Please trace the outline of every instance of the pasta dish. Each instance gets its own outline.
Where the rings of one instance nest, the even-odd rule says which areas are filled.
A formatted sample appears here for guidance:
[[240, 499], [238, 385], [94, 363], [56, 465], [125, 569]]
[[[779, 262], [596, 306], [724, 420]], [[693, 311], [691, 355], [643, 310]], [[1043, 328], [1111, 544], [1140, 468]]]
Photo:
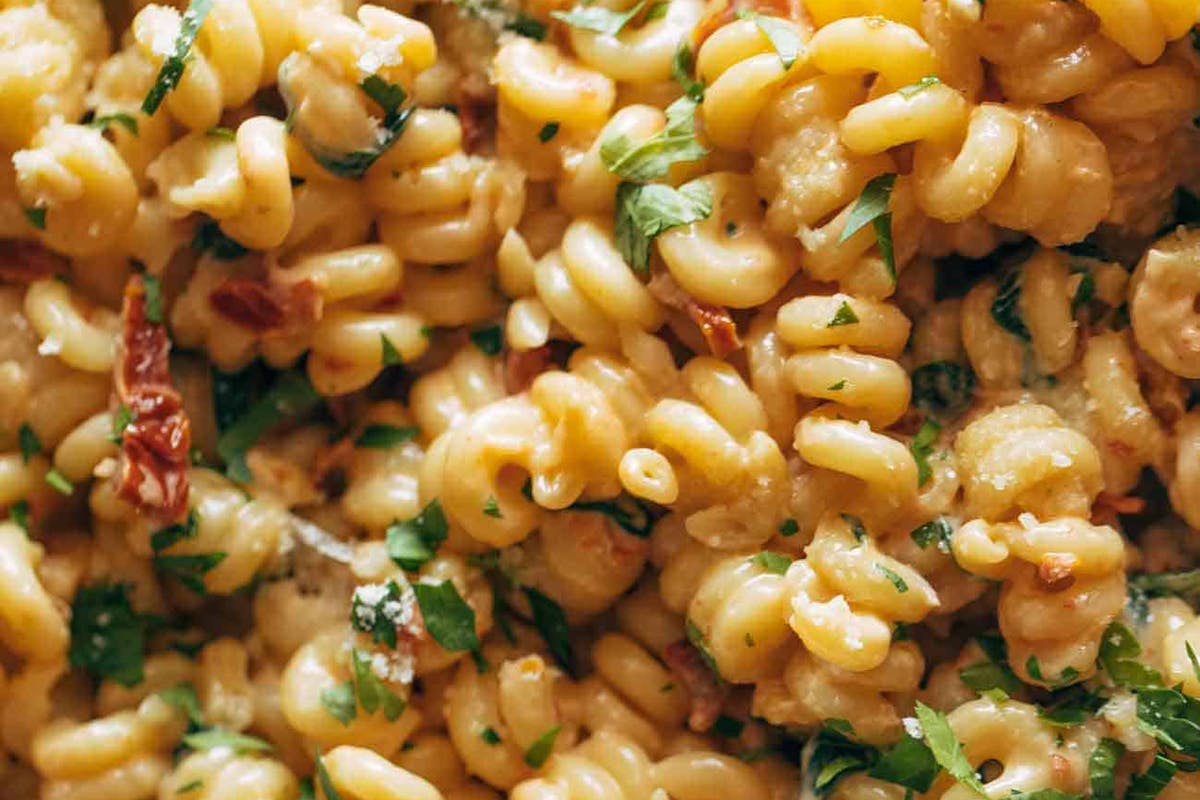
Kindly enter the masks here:
[[1200, 798], [1200, 33], [1197, 0], [0, 0], [0, 799], [35, 800], [1191, 800]]

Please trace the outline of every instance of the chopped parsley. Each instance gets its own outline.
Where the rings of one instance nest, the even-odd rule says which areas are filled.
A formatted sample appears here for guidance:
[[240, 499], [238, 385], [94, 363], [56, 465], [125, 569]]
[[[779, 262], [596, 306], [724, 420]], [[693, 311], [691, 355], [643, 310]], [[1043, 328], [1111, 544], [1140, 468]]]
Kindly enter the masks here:
[[975, 376], [971, 368], [951, 361], [939, 361], [926, 364], [914, 370], [911, 377], [912, 383], [912, 393], [914, 405], [931, 415], [940, 417], [955, 416], [967, 408], [972, 400], [975, 387]]
[[123, 404], [114, 412], [111, 432], [107, 438], [111, 443], [119, 445], [122, 443], [124, 430], [136, 419], [135, 413], [127, 406]]
[[945, 553], [950, 553], [950, 538], [953, 534], [953, 529], [949, 521], [944, 517], [940, 516], [915, 528], [910, 534], [911, 539], [922, 549], [926, 549], [932, 544]]
[[553, 749], [554, 743], [561, 729], [561, 725], [554, 725], [541, 735], [529, 746], [524, 755], [524, 760], [527, 765], [536, 769], [542, 767], [551, 754]]
[[958, 782], [982, 795], [987, 795], [983, 785], [964, 753], [945, 714], [933, 709], [917, 700], [915, 710], [916, 716], [921, 726], [924, 741], [937, 764]]
[[438, 644], [450, 651], [466, 651], [477, 650], [480, 645], [476, 631], [474, 610], [464, 601], [451, 581], [443, 580], [440, 584], [416, 583], [412, 586], [427, 631]]
[[160, 279], [152, 274], [142, 274], [142, 281], [144, 292], [145, 317], [148, 322], [158, 325], [163, 323], [163, 305]]
[[360, 705], [366, 713], [371, 714], [381, 711], [387, 721], [396, 721], [407, 707], [407, 702], [385, 685], [372, 668], [372, 658], [370, 654], [353, 648], [351, 652], [354, 692]]
[[181, 540], [194, 538], [198, 534], [199, 520], [198, 512], [193, 508], [188, 511], [187, 516], [183, 522], [170, 525], [160, 529], [151, 534], [150, 543], [153, 550], [157, 553], [167, 549]]
[[397, 348], [385, 334], [380, 333], [381, 347], [381, 363], [384, 368], [403, 364], [403, 360]]
[[888, 210], [892, 190], [897, 176], [892, 173], [885, 173], [874, 178], [867, 183], [854, 206], [838, 241], [840, 245], [868, 224], [872, 224], [876, 234], [876, 240], [891, 278], [895, 281], [896, 271], [891, 226], [892, 215]]
[[198, 751], [209, 750], [221, 747], [229, 748], [235, 753], [239, 754], [268, 752], [273, 749], [272, 745], [260, 738], [220, 728], [210, 728], [185, 735], [182, 741], [185, 746]]
[[250, 250], [222, 232], [219, 223], [212, 219], [202, 218], [196, 229], [190, 244], [191, 249], [200, 254], [206, 253], [214, 259], [223, 261], [234, 260], [248, 254]]
[[319, 697], [321, 705], [327, 712], [344, 726], [348, 726], [357, 716], [357, 702], [355, 696], [353, 682], [349, 680], [322, 690]]
[[379, 592], [374, 590], [378, 587], [357, 587], [352, 597], [350, 619], [353, 628], [359, 632], [371, 634], [372, 643], [385, 645], [394, 649], [397, 644], [396, 628], [403, 608], [403, 596], [399, 586], [395, 580], [388, 580]]
[[42, 445], [39, 438], [28, 423], [22, 423], [18, 430], [18, 443], [23, 464], [28, 464], [33, 456], [42, 452]]
[[745, 725], [741, 720], [721, 713], [716, 719], [710, 729], [714, 733], [724, 738], [731, 739], [736, 739], [741, 735], [744, 729]]
[[45, 230], [47, 210], [45, 207], [25, 207], [22, 212], [30, 225], [39, 230]]
[[493, 325], [488, 327], [479, 329], [472, 332], [469, 337], [471, 341], [480, 351], [489, 356], [494, 356], [500, 353], [503, 347], [504, 339], [503, 332], [499, 325]]
[[1021, 271], [1017, 268], [1008, 272], [1000, 282], [990, 310], [991, 317], [1001, 328], [1025, 342], [1031, 341], [1031, 335], [1021, 315], [1019, 304], [1021, 292]]
[[448, 537], [448, 523], [439, 501], [436, 498], [426, 505], [417, 516], [410, 520], [394, 522], [386, 531], [386, 549], [389, 556], [396, 564], [409, 571], [416, 570], [433, 558], [439, 546]]
[[492, 746], [499, 745], [502, 740], [498, 733], [492, 728], [489, 726], [483, 729], [479, 734], [481, 739], [487, 744]]
[[412, 426], [397, 426], [385, 424], [370, 424], [364, 428], [363, 432], [354, 440], [354, 446], [360, 448], [388, 450], [398, 444], [412, 440], [420, 433], [419, 428]]
[[767, 38], [781, 59], [784, 69], [790, 69], [798, 58], [803, 46], [802, 41], [793, 28], [783, 20], [776, 17], [763, 15], [753, 11], [743, 9], [736, 12], [739, 19], [752, 19]]
[[942, 83], [937, 75], [928, 75], [914, 83], [897, 89], [896, 92], [906, 99], [910, 99], [921, 92], [930, 87]]
[[103, 131], [111, 125], [115, 123], [126, 129], [132, 135], [136, 137], [139, 133], [137, 118], [127, 113], [121, 112], [116, 112], [111, 114], [99, 115], [93, 118], [88, 124], [89, 127]]
[[798, 533], [799, 528], [797, 520], [793, 518], [788, 518], [779, 524], [778, 529], [779, 534], [784, 537], [789, 537]]
[[688, 39], [686, 36], [680, 43], [672, 59], [672, 78], [682, 87], [685, 96], [696, 102], [702, 101], [705, 90], [704, 83], [693, 78], [694, 70], [694, 55], [688, 44]]
[[74, 667], [81, 667], [97, 678], [110, 679], [126, 687], [131, 687], [142, 682], [144, 676], [143, 661], [145, 638], [143, 623], [132, 607], [129, 596], [130, 587], [126, 584], [102, 584], [80, 587], [71, 603], [69, 664]]
[[617, 188], [615, 220], [615, 243], [624, 260], [640, 275], [649, 275], [650, 241], [667, 230], [706, 219], [712, 212], [712, 194], [706, 183], [693, 181], [676, 188], [661, 184], [643, 185], [631, 182], [622, 182]]
[[756, 554], [749, 559], [753, 563], [761, 566], [769, 572], [779, 575], [782, 575], [786, 573], [793, 560], [791, 557], [785, 554], [771, 551], [763, 551]]
[[685, 634], [690, 644], [694, 647], [704, 663], [720, 683], [724, 682], [715, 659], [708, 648], [707, 643], [702, 631], [691, 619], [687, 619], [685, 625]]
[[530, 606], [534, 625], [555, 660], [569, 673], [574, 673], [574, 660], [570, 637], [570, 632], [565, 613], [558, 603], [534, 587], [523, 586], [522, 590]]
[[74, 488], [73, 484], [56, 468], [51, 468], [45, 475], [45, 482], [50, 486], [61, 494], [68, 496], [73, 495]]
[[1119, 742], [1110, 738], [1102, 738], [1093, 750], [1088, 761], [1088, 769], [1089, 783], [1093, 800], [1115, 800], [1115, 772], [1116, 766], [1125, 750], [1124, 746]]
[[941, 425], [933, 419], [926, 419], [910, 443], [909, 448], [917, 467], [918, 473], [918, 487], [923, 486], [932, 478], [932, 469], [929, 463], [929, 459], [941, 430]]
[[201, 595], [207, 594], [207, 589], [204, 583], [204, 576], [222, 562], [227, 556], [227, 552], [220, 551], [211, 553], [176, 555], [156, 555], [153, 560], [154, 566], [159, 572], [172, 577], [194, 592]]
[[165, 59], [151, 88], [143, 100], [141, 107], [142, 112], [150, 116], [155, 114], [167, 94], [179, 84], [190, 56], [190, 52], [200, 28], [213, 5], [213, 0], [191, 0], [181, 20], [178, 34], [175, 41], [173, 53]]
[[879, 562], [875, 562], [874, 566], [876, 571], [882, 574], [896, 589], [898, 593], [906, 593], [909, 589], [908, 585], [899, 574], [885, 565]]
[[486, 500], [481, 512], [487, 516], [499, 519], [503, 519], [503, 514], [498, 504], [497, 499], [493, 496], [489, 496]]
[[244, 414], [225, 429], [217, 441], [216, 451], [226, 464], [226, 475], [236, 482], [248, 482], [253, 479], [245, 460], [247, 451], [271, 428], [282, 421], [299, 417], [307, 413], [320, 404], [321, 399], [304, 375], [296, 370], [281, 373], [270, 389], [247, 409]]
[[843, 513], [839, 515], [848, 526], [852, 534], [859, 543], [863, 542], [869, 537], [864, 525], [858, 517], [849, 514]]
[[551, 11], [550, 16], [576, 28], [606, 35], [615, 36], [646, 6], [647, 0], [641, 0], [624, 12], [612, 10], [599, 5], [578, 5], [569, 11]]
[[826, 326], [828, 328], [860, 323], [859, 318], [847, 301], [843, 301], [837, 310], [832, 319]]
[[552, 121], [546, 123], [539, 131], [538, 136], [538, 140], [544, 144], [548, 142], [556, 136], [560, 128], [560, 123]]
[[707, 155], [709, 151], [696, 139], [695, 118], [698, 102], [685, 95], [672, 103], [665, 109], [667, 120], [664, 128], [644, 141], [635, 143], [624, 135], [609, 136], [601, 142], [600, 151], [601, 159], [608, 170], [626, 180], [640, 183], [665, 176], [672, 165], [680, 162], [695, 161]]

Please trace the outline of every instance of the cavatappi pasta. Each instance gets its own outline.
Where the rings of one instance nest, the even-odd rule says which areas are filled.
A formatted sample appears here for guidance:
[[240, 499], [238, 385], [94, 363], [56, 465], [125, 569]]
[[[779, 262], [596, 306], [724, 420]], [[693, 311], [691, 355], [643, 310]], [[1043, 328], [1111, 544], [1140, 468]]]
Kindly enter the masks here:
[[0, 799], [20, 800], [1190, 800], [1200, 793], [1200, 0], [640, 0], [0, 0]]

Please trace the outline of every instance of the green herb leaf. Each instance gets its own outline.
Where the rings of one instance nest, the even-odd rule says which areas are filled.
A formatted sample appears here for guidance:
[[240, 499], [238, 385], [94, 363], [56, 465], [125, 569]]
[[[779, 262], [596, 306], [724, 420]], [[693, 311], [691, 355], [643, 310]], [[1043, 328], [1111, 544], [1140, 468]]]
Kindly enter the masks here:
[[876, 242], [888, 273], [894, 284], [897, 278], [891, 223], [893, 218], [890, 212], [874, 219], [873, 224], [876, 235]]
[[973, 767], [967, 759], [945, 715], [917, 700], [915, 712], [922, 729], [924, 740], [937, 763], [958, 782], [981, 794], [985, 794], [984, 788]]
[[153, 560], [154, 566], [159, 572], [173, 577], [185, 586], [201, 596], [208, 593], [202, 577], [223, 561], [227, 556], [227, 552], [210, 552], [212, 553], [177, 555], [156, 555]]
[[191, 683], [181, 683], [160, 691], [158, 695], [166, 703], [184, 712], [192, 728], [203, 728], [205, 724], [199, 704], [199, 700], [194, 687]]
[[123, 431], [137, 418], [134, 413], [127, 405], [121, 404], [114, 414], [111, 432], [107, 438], [111, 442], [115, 444], [120, 445], [123, 439]]
[[248, 254], [250, 250], [222, 232], [218, 223], [214, 220], [203, 217], [196, 229], [190, 244], [191, 249], [200, 254], [207, 254], [217, 260], [225, 261], [238, 259]]
[[327, 770], [322, 760], [320, 750], [318, 747], [315, 752], [315, 759], [314, 761], [316, 780], [320, 787], [324, 800], [343, 800], [334, 786]]
[[1190, 641], [1185, 640], [1185, 648], [1187, 656], [1193, 669], [1193, 674], [1196, 678], [1200, 682], [1200, 663]]
[[940, 516], [912, 530], [909, 537], [922, 549], [926, 549], [932, 544], [945, 553], [950, 553], [950, 539], [953, 534], [953, 529], [949, 521], [944, 517]]
[[448, 523], [439, 502], [435, 497], [414, 519], [392, 523], [388, 528], [386, 534], [386, 547], [389, 557], [396, 563], [408, 571], [416, 570], [433, 558], [439, 545], [448, 537]]
[[762, 551], [749, 558], [751, 562], [763, 567], [768, 571], [778, 575], [784, 575], [794, 559], [787, 555], [771, 551]]
[[375, 673], [371, 666], [372, 660], [370, 655], [353, 648], [351, 654], [354, 687], [358, 702], [369, 715], [381, 709], [387, 721], [396, 721], [407, 707], [407, 702], [391, 690]]
[[126, 687], [137, 685], [143, 681], [143, 654], [145, 639], [142, 621], [132, 608], [129, 597], [129, 586], [125, 584], [97, 584], [81, 587], [77, 592], [71, 605], [69, 663], [74, 667], [82, 667], [95, 677], [111, 679]]
[[403, 427], [384, 424], [369, 424], [354, 441], [354, 446], [360, 448], [388, 450], [398, 444], [414, 439], [420, 432], [419, 428], [412, 426]]
[[504, 29], [513, 31], [519, 35], [539, 41], [546, 39], [547, 29], [544, 23], [537, 19], [520, 12], [516, 12], [513, 18], [504, 25]]
[[896, 92], [906, 99], [910, 99], [931, 86], [937, 85], [941, 83], [939, 77], [935, 75], [929, 75], [922, 78], [915, 83], [897, 89]]
[[348, 680], [343, 683], [322, 690], [320, 694], [320, 703], [327, 712], [344, 726], [348, 726], [357, 716], [357, 702], [355, 696], [353, 682]]
[[394, 649], [397, 643], [396, 627], [401, 621], [403, 610], [403, 595], [397, 583], [393, 580], [389, 580], [381, 587], [375, 585], [357, 587], [352, 597], [350, 620], [353, 628], [361, 632], [372, 634], [372, 643], [383, 644]]
[[381, 127], [377, 132], [375, 145], [346, 153], [331, 154], [319, 148], [309, 148], [309, 152], [322, 167], [340, 177], [358, 179], [389, 149], [399, 140], [413, 112], [413, 108], [399, 109], [406, 98], [406, 94], [401, 86], [389, 83], [377, 75], [370, 75], [359, 84], [362, 90], [386, 112]]
[[775, 17], [767, 16], [751, 11], [742, 10], [737, 13], [738, 18], [744, 19], [748, 18], [753, 19], [760, 30], [768, 39], [783, 63], [784, 70], [790, 69], [798, 58], [803, 45], [802, 40], [792, 28], [785, 21]]
[[825, 326], [829, 328], [859, 323], [859, 318], [847, 301], [843, 301], [837, 310], [832, 320]]
[[18, 443], [23, 463], [27, 465], [33, 456], [42, 452], [42, 446], [39, 438], [28, 423], [22, 423], [18, 430]]
[[273, 750], [272, 745], [260, 738], [239, 733], [219, 728], [211, 728], [188, 734], [183, 738], [183, 744], [194, 750], [203, 751], [223, 747], [229, 748], [238, 754], [268, 752]]
[[1195, 758], [1200, 755], [1200, 701], [1174, 689], [1142, 687], [1136, 692], [1138, 728], [1153, 737], [1166, 748], [1180, 751]]
[[685, 633], [688, 640], [697, 651], [704, 663], [720, 683], [724, 682], [715, 659], [708, 648], [704, 635], [699, 628], [690, 618], [685, 621]]
[[213, 0], [192, 0], [182, 17], [178, 35], [175, 40], [173, 53], [164, 61], [151, 88], [144, 99], [141, 108], [142, 112], [151, 116], [156, 112], [167, 94], [177, 86], [184, 72], [190, 52], [200, 28], [213, 5]]
[[56, 468], [51, 468], [45, 475], [45, 482], [61, 494], [68, 496], [73, 495], [74, 488], [73, 484]]
[[12, 504], [8, 510], [10, 519], [20, 527], [27, 533], [29, 532], [29, 520], [30, 508], [27, 500], [21, 500]]
[[45, 207], [25, 207], [22, 212], [30, 225], [39, 230], [45, 230], [47, 210]]
[[1102, 738], [1091, 753], [1088, 763], [1089, 783], [1093, 800], [1115, 800], [1115, 768], [1125, 749], [1121, 743], [1110, 738]]
[[739, 737], [743, 731], [745, 726], [741, 720], [721, 713], [716, 719], [710, 729], [712, 733], [727, 739], [735, 739]]
[[181, 540], [194, 538], [198, 534], [199, 519], [198, 512], [194, 509], [190, 509], [184, 522], [170, 525], [156, 531], [150, 536], [150, 543], [153, 550], [157, 553], [167, 549]]
[[1200, 603], [1200, 569], [1186, 571], [1131, 575], [1128, 580], [1130, 587], [1138, 590], [1148, 597], [1177, 596], [1193, 605]]
[[142, 281], [144, 289], [145, 317], [148, 322], [158, 325], [163, 323], [163, 306], [161, 288], [161, 283], [158, 277], [148, 274], [142, 274]]
[[933, 419], [926, 419], [910, 443], [909, 449], [916, 463], [918, 471], [918, 487], [924, 486], [932, 477], [932, 469], [928, 460], [933, 451], [934, 446], [941, 431], [941, 425]]
[[568, 507], [570, 511], [599, 513], [608, 517], [627, 533], [640, 538], [648, 538], [653, 521], [647, 509], [635, 498], [622, 494], [616, 500], [606, 501], [577, 501]]
[[1057, 678], [1048, 678], [1041, 673], [1039, 662], [1036, 656], [1030, 656], [1026, 663], [1026, 671], [1032, 680], [1042, 683], [1053, 689], [1057, 689], [1067, 686], [1079, 677], [1079, 672], [1074, 668], [1069, 666], [1063, 669]]
[[547, 123], [539, 130], [538, 137], [539, 141], [544, 144], [548, 142], [556, 136], [560, 128], [560, 123], [552, 121]]
[[862, 521], [857, 517], [843, 512], [840, 516], [844, 522], [848, 525], [852, 534], [859, 543], [863, 542], [868, 538], [868, 534]]
[[600, 156], [609, 171], [627, 180], [640, 183], [665, 176], [674, 163], [696, 161], [710, 152], [697, 141], [695, 133], [695, 118], [698, 102], [686, 95], [676, 100], [665, 109], [667, 120], [664, 128], [644, 141], [636, 143], [623, 135], [610, 136], [601, 141]]
[[204, 784], [202, 779], [196, 779], [178, 788], [175, 793], [177, 795], [186, 794], [203, 787]]
[[501, 519], [503, 518], [503, 513], [499, 507], [497, 499], [493, 496], [489, 496], [486, 500], [481, 512], [490, 517]]
[[116, 112], [111, 114], [99, 115], [92, 119], [88, 124], [88, 126], [102, 131], [108, 128], [111, 124], [115, 123], [120, 125], [126, 129], [131, 135], [137, 136], [139, 132], [137, 119], [128, 113], [120, 112]]
[[939, 766], [930, 749], [921, 741], [906, 734], [894, 745], [882, 753], [880, 758], [868, 773], [870, 777], [900, 785], [917, 792], [924, 792], [929, 790], [939, 771]]
[[993, 319], [1003, 329], [1025, 342], [1031, 341], [1031, 335], [1021, 316], [1019, 303], [1021, 291], [1021, 269], [1012, 269], [1004, 277], [999, 284], [995, 298], [991, 306], [990, 312]]
[[1022, 684], [1006, 663], [988, 660], [975, 663], [962, 669], [959, 674], [961, 681], [970, 688], [981, 693], [998, 689], [1011, 696], [1020, 690]]
[[1096, 712], [1105, 704], [1107, 698], [1099, 692], [1091, 692], [1081, 685], [1077, 684], [1066, 689], [1055, 693], [1050, 705], [1039, 710], [1038, 715], [1045, 722], [1056, 727], [1072, 727], [1080, 725], [1092, 718]]
[[779, 534], [784, 537], [789, 537], [798, 533], [799, 528], [797, 520], [793, 518], [788, 518], [779, 524], [778, 529]]
[[1142, 649], [1134, 633], [1121, 622], [1113, 622], [1106, 629], [1101, 640], [1098, 661], [1114, 682], [1119, 685], [1135, 689], [1162, 686], [1162, 677], [1158, 672], [1136, 660]]
[[1072, 271], [1082, 275], [1072, 298], [1071, 305], [1072, 315], [1080, 308], [1090, 302], [1094, 295], [1095, 291], [1095, 279], [1091, 271], [1085, 267]]
[[523, 586], [522, 590], [529, 603], [535, 626], [556, 661], [569, 673], [573, 673], [573, 654], [570, 638], [570, 632], [565, 613], [559, 604], [534, 587]]
[[1152, 800], [1158, 796], [1173, 779], [1178, 769], [1176, 763], [1162, 754], [1157, 752], [1150, 767], [1144, 772], [1133, 776], [1125, 796], [1125, 800]]
[[647, 0], [641, 0], [625, 12], [614, 11], [599, 5], [577, 5], [569, 12], [557, 11], [550, 12], [550, 16], [576, 28], [612, 36], [616, 36], [646, 5]]
[[911, 379], [913, 387], [912, 394], [914, 404], [928, 414], [941, 417], [956, 416], [970, 405], [975, 387], [975, 376], [971, 368], [951, 361], [940, 361], [926, 364], [913, 371]]
[[380, 335], [381, 343], [381, 362], [383, 367], [387, 367], [401, 365], [403, 361], [401, 356], [394, 344], [390, 341], [386, 335], [381, 333]]
[[886, 577], [891, 584], [895, 587], [898, 593], [906, 593], [909, 589], [908, 585], [899, 574], [882, 563], [876, 562], [873, 567]]
[[664, 231], [706, 219], [712, 212], [712, 194], [706, 184], [692, 181], [676, 189], [662, 184], [641, 185], [624, 181], [619, 185], [616, 196], [615, 243], [623, 258], [640, 275], [649, 275], [650, 242]]
[[864, 227], [887, 214], [892, 190], [897, 176], [892, 173], [885, 173], [874, 178], [868, 182], [857, 200], [838, 242], [840, 245]]
[[226, 475], [234, 481], [249, 482], [252, 477], [245, 460], [246, 453], [268, 430], [284, 420], [300, 417], [318, 406], [321, 399], [303, 374], [297, 371], [290, 371], [281, 374], [270, 389], [239, 418], [222, 433], [217, 442], [217, 453], [226, 463]]
[[815, 737], [815, 744], [808, 763], [807, 776], [810, 776], [813, 793], [820, 798], [831, 793], [841, 779], [852, 773], [867, 770], [879, 759], [879, 750], [869, 745], [851, 740], [852, 729], [845, 720], [831, 719], [826, 721]]
[[395, 114], [407, 98], [406, 93], [402, 87], [388, 82], [378, 75], [372, 74], [363, 79], [360, 84], [362, 91], [369, 97], [388, 115]]
[[480, 733], [480, 738], [486, 743], [492, 746], [499, 745], [502, 740], [498, 733], [494, 729], [489, 726], [484, 728]]
[[478, 649], [480, 645], [475, 628], [475, 612], [461, 597], [451, 580], [443, 580], [440, 584], [414, 583], [413, 588], [426, 628], [434, 640], [445, 649], [451, 651], [469, 651]]
[[504, 339], [503, 332], [498, 324], [473, 331], [470, 335], [470, 339], [477, 348], [486, 355], [491, 356], [499, 354], [503, 347]]
[[222, 126], [213, 126], [205, 131], [205, 136], [226, 140], [231, 142], [236, 140], [236, 132], [230, 128]]
[[685, 96], [698, 103], [703, 100], [705, 89], [704, 83], [694, 78], [694, 56], [688, 44], [688, 40], [686, 36], [676, 49], [672, 62], [672, 78], [683, 88]]
[[542, 767], [552, 752], [554, 743], [561, 729], [561, 725], [554, 725], [531, 744], [524, 754], [524, 760], [527, 765], [536, 769]]

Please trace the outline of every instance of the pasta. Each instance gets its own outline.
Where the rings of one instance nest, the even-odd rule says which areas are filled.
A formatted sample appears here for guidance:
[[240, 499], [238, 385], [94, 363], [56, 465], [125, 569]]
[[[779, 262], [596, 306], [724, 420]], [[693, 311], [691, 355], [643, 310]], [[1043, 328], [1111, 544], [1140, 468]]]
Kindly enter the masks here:
[[1200, 794], [1200, 394], [1200, 8], [1195, 0], [185, 0], [0, 0], [0, 796], [17, 800], [1032, 800], [1181, 800]]

